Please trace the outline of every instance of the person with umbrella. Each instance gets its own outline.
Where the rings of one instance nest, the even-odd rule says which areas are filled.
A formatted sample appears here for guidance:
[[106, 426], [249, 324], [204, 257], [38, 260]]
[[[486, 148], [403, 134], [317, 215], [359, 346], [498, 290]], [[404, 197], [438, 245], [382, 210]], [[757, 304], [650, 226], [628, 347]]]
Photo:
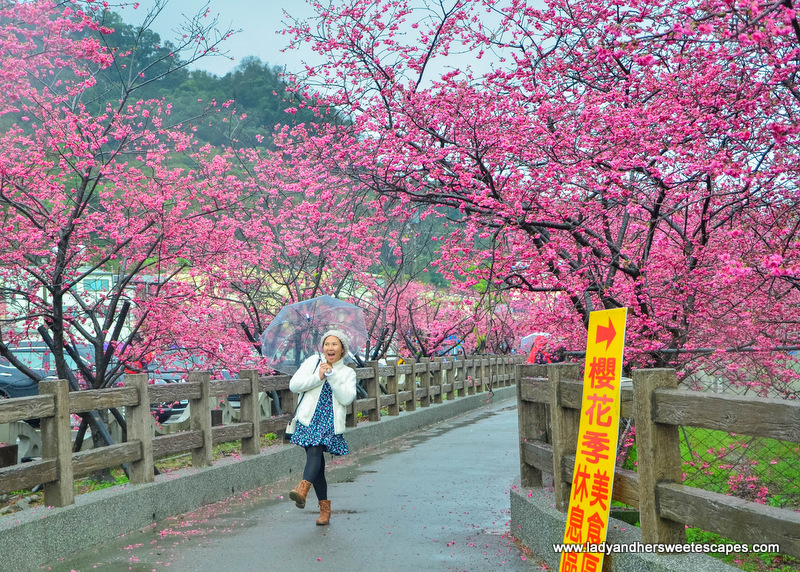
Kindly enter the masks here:
[[306, 463], [301, 482], [290, 492], [290, 497], [300, 509], [305, 507], [307, 496], [312, 484], [319, 503], [320, 515], [316, 522], [317, 525], [326, 525], [330, 523], [331, 503], [327, 495], [324, 452], [336, 455], [346, 455], [349, 451], [343, 435], [345, 429], [346, 409], [356, 398], [356, 375], [354, 370], [344, 364], [344, 358], [348, 353], [349, 338], [343, 331], [335, 329], [326, 332], [322, 337], [322, 356], [313, 355], [305, 360], [290, 380], [289, 388], [293, 392], [302, 393], [295, 413], [296, 425], [290, 441], [306, 450]]
[[261, 344], [261, 353], [272, 368], [290, 375], [294, 374], [304, 360], [311, 356], [317, 357], [321, 342], [320, 333], [333, 329], [340, 330], [347, 336], [349, 343], [349, 352], [344, 355], [345, 359], [349, 360], [349, 353], [357, 353], [364, 345], [368, 339], [363, 308], [326, 295], [318, 297], [294, 303], [283, 307], [260, 336]]
[[537, 336], [534, 341], [526, 363], [531, 364], [546, 364], [552, 361], [549, 355], [546, 353], [547, 341], [546, 337], [542, 336]]

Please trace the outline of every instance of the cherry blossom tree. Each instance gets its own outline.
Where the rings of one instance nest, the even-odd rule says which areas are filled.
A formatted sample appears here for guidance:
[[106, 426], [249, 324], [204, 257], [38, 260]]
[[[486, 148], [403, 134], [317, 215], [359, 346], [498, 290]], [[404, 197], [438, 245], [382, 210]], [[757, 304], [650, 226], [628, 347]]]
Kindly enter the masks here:
[[399, 317], [396, 307], [406, 288], [430, 270], [430, 253], [424, 252], [425, 236], [432, 231], [407, 208], [361, 187], [355, 187], [341, 168], [347, 157], [330, 156], [327, 152], [340, 132], [332, 125], [301, 125], [283, 128], [270, 135], [274, 148], [239, 148], [235, 152], [241, 181], [249, 190], [247, 207], [241, 210], [235, 235], [241, 244], [216, 269], [216, 280], [228, 283], [228, 287], [218, 291], [220, 301], [239, 309], [243, 328], [253, 337], [265, 329], [274, 315], [285, 305], [326, 294], [357, 304], [365, 310], [369, 337], [364, 357], [376, 359], [386, 354], [397, 331]]
[[[18, 2], [0, 2], [0, 16], [3, 20], [0, 54], [3, 64], [0, 116], [7, 127], [0, 136], [0, 214], [3, 231], [0, 237], [0, 286], [6, 306], [0, 338], [0, 354], [35, 380], [40, 376], [19, 361], [12, 350], [20, 339], [36, 339], [42, 326], [52, 338], [57, 374], [61, 379], [70, 376], [64, 352], [87, 344], [93, 369], [81, 367], [82, 380], [91, 387], [106, 387], [118, 377], [124, 362], [135, 362], [163, 341], [201, 325], [190, 316], [208, 314], [206, 298], [192, 279], [231, 247], [234, 233], [226, 213], [239, 202], [238, 186], [216, 184], [218, 161], [207, 152], [200, 168], [189, 171], [174, 166], [173, 156], [192, 150], [192, 136], [170, 125], [170, 105], [158, 100], [148, 101], [136, 97], [139, 88], [215, 49], [225, 34], [211, 43], [211, 29], [200, 25], [200, 19], [190, 20], [183, 43], [142, 63], [128, 51], [115, 53], [103, 45], [102, 37], [113, 31], [102, 26], [104, 7], [92, 3]], [[99, 106], [95, 86], [101, 70], [126, 70], [111, 97]], [[100, 271], [112, 277], [103, 288], [86, 288]], [[188, 60], [178, 60], [176, 52], [191, 46], [196, 50]], [[84, 104], [83, 95], [93, 92], [92, 108]], [[213, 347], [213, 335], [207, 333], [205, 347]], [[121, 362], [110, 360], [116, 349]]]
[[[800, 28], [791, 2], [692, 1], [652, 0], [604, 3], [558, 0], [544, 2], [463, 0], [435, 3], [405, 0], [314, 3], [319, 18], [292, 25], [295, 42], [308, 42], [327, 62], [309, 67], [297, 80], [326, 94], [321, 103], [350, 120], [344, 128], [359, 144], [349, 148], [351, 180], [378, 194], [418, 206], [456, 209], [450, 238], [442, 244], [440, 266], [466, 289], [479, 285], [528, 293], [536, 315], [531, 322], [546, 323], [577, 348], [585, 340], [589, 311], [624, 306], [629, 308], [627, 345], [638, 364], [686, 364], [689, 354], [675, 353], [698, 348], [779, 348], [797, 345], [798, 167], [798, 55]], [[786, 355], [779, 352], [761, 352], [760, 363], [779, 365]]]

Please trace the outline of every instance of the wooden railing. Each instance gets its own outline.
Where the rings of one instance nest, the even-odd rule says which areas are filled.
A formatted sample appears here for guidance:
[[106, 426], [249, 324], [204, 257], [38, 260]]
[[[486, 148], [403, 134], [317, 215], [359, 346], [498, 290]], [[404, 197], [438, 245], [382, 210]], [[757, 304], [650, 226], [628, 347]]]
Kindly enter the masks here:
[[[689, 426], [800, 443], [800, 403], [773, 399], [700, 393], [677, 389], [676, 371], [669, 369], [635, 370], [632, 375], [632, 389], [622, 389], [621, 417], [635, 419], [638, 472], [616, 468], [612, 498], [639, 509], [642, 543], [686, 543], [685, 526], [698, 527], [742, 543], [778, 543], [783, 554], [800, 557], [800, 513], [744, 500], [683, 485], [678, 426]], [[542, 472], [553, 475], [557, 508], [563, 512], [568, 508], [578, 437], [583, 386], [583, 366], [576, 364], [553, 364], [545, 366], [518, 365], [518, 391], [521, 479], [522, 485], [528, 488], [542, 487]]]
[[[124, 388], [69, 392], [67, 380], [41, 381], [39, 385], [40, 396], [0, 400], [0, 424], [38, 417], [41, 421], [42, 460], [0, 469], [0, 494], [43, 485], [45, 504], [53, 506], [64, 506], [74, 503], [74, 479], [89, 475], [94, 471], [128, 464], [130, 483], [139, 484], [154, 481], [154, 460], [189, 452], [194, 467], [210, 466], [213, 446], [224, 442], [241, 441], [242, 455], [254, 455], [260, 453], [260, 435], [268, 433], [282, 435], [291, 413], [262, 419], [259, 413], [258, 392], [278, 392], [284, 411], [294, 411], [296, 395], [288, 390], [290, 375], [260, 376], [254, 371], [242, 371], [239, 379], [212, 381], [208, 372], [191, 373], [187, 382], [164, 385], [150, 385], [145, 374], [126, 375]], [[514, 384], [518, 356], [469, 356], [465, 358], [436, 358], [415, 363], [382, 365], [369, 361], [366, 367], [356, 369], [357, 379], [363, 381], [368, 397], [356, 400], [348, 409], [346, 425], [355, 428], [360, 414], [371, 422], [380, 421], [383, 407], [392, 415], [437, 403]], [[123, 407], [125, 411], [127, 437], [125, 442], [76, 453], [72, 452], [70, 414]], [[150, 404], [188, 400], [190, 408], [189, 430], [153, 437]], [[212, 426], [210, 401], [233, 394], [240, 394], [240, 417], [238, 422], [222, 426]]]

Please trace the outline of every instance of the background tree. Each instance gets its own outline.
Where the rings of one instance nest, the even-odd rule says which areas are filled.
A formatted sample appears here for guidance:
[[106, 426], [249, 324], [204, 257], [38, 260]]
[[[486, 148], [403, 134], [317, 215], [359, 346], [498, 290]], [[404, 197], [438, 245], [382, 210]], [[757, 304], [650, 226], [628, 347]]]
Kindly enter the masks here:
[[[137, 360], [158, 343], [143, 326], [155, 308], [188, 302], [186, 291], [178, 297], [168, 284], [183, 273], [199, 273], [228, 247], [233, 234], [222, 213], [238, 203], [237, 188], [207, 184], [214, 169], [211, 156], [202, 170], [190, 172], [170, 166], [171, 155], [192, 148], [192, 137], [168, 126], [169, 107], [160, 100], [144, 101], [134, 95], [151, 81], [150, 70], [159, 78], [193, 60], [168, 62], [172, 54], [157, 50], [151, 57], [131, 58], [130, 53], [105, 50], [99, 37], [112, 31], [102, 25], [102, 11], [88, 4], [88, 12], [43, 1], [2, 3], [3, 35], [0, 51], [4, 66], [15, 71], [4, 76], [0, 110], [18, 119], [0, 138], [0, 210], [4, 232], [0, 241], [0, 282], [4, 300], [14, 300], [13, 311], [4, 314], [0, 353], [33, 378], [39, 377], [16, 359], [12, 347], [20, 339], [38, 338], [37, 327], [46, 325], [52, 337], [57, 376], [65, 379], [70, 375], [63, 354], [79, 341], [91, 346], [93, 368], [80, 371], [89, 387], [106, 387], [118, 377], [123, 363], [112, 363], [113, 342], [125, 342], [129, 347], [123, 359]], [[114, 273], [113, 287], [105, 291], [87, 293], [80, 285], [82, 280], [100, 268]], [[198, 28], [197, 19], [189, 21], [186, 33], [200, 49], [193, 58], [215, 49], [216, 44], [200, 39], [211, 37], [208, 28]], [[98, 70], [129, 71], [112, 92], [97, 87]], [[126, 340], [111, 339], [125, 301], [132, 303]], [[129, 343], [137, 331], [145, 340], [132, 352]], [[81, 97], [93, 89], [90, 106]], [[152, 37], [140, 30], [138, 38]], [[130, 58], [121, 65], [116, 58]]]
[[328, 156], [326, 151], [337, 132], [327, 125], [319, 124], [282, 129], [274, 134], [273, 149], [255, 148], [236, 151], [242, 181], [250, 190], [247, 208], [242, 209], [236, 236], [241, 242], [239, 250], [217, 268], [219, 282], [229, 281], [229, 287], [224, 292], [225, 301], [239, 308], [247, 331], [254, 335], [264, 330], [272, 318], [284, 305], [326, 294], [350, 301], [365, 309], [370, 337], [365, 354], [374, 359], [386, 354], [396, 331], [398, 315], [394, 306], [407, 284], [426, 273], [430, 266], [430, 252], [426, 252], [425, 241], [418, 236], [421, 223], [404, 209], [363, 189], [354, 188], [348, 176], [342, 172], [336, 159]]
[[[462, 214], [449, 241], [441, 247], [442, 266], [465, 278], [461, 283], [469, 288], [483, 281], [491, 288], [522, 290], [545, 302], [533, 305], [540, 321], [556, 326], [577, 347], [592, 309], [629, 307], [627, 342], [638, 363], [686, 363], [677, 349], [786, 346], [797, 343], [795, 254], [786, 249], [797, 244], [797, 67], [798, 27], [793, 10], [786, 2], [766, 5], [725, 1], [682, 2], [655, 0], [599, 6], [591, 2], [550, 0], [541, 9], [523, 1], [496, 3], [462, 0], [438, 4], [388, 0], [317, 5], [319, 17], [312, 25], [294, 25], [295, 40], [308, 42], [329, 61], [297, 78], [300, 84], [325, 86], [324, 105], [336, 107], [347, 118], [359, 146], [351, 149], [351, 178], [374, 192], [413, 204], [452, 208]], [[458, 53], [473, 64], [447, 69], [444, 57]], [[780, 354], [759, 353], [759, 361], [776, 367], [784, 359]]]

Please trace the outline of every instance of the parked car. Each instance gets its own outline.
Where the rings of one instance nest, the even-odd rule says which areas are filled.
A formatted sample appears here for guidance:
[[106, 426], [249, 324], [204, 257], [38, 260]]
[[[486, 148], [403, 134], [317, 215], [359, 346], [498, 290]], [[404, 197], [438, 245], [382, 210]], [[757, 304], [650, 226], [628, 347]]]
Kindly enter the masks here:
[[[185, 399], [181, 401], [157, 403], [151, 403], [150, 408], [151, 412], [158, 423], [165, 423], [172, 419], [176, 419], [181, 416], [188, 406], [189, 402]], [[162, 379], [152, 379], [154, 384], [178, 383], [182, 380]]]
[[[153, 384], [178, 383], [185, 381], [190, 372], [201, 370], [204, 360], [195, 356], [189, 355], [187, 350], [174, 349], [164, 352], [155, 356], [147, 365], [147, 369], [150, 380]], [[151, 411], [158, 423], [165, 423], [180, 418], [188, 406], [188, 400], [181, 400], [170, 403], [154, 403], [150, 405]]]
[[[49, 348], [42, 342], [25, 341], [13, 348], [14, 356], [43, 379], [56, 379], [56, 374], [55, 358]], [[39, 394], [38, 382], [26, 375], [5, 358], [0, 356], [0, 399], [35, 396]], [[86, 345], [76, 348], [81, 358], [86, 360], [88, 364], [92, 363], [90, 346]], [[70, 356], [65, 355], [67, 366], [76, 374], [76, 378], [80, 383], [82, 379], [78, 372], [78, 366]], [[35, 427], [39, 426], [39, 419], [26, 419], [27, 423]]]
[[[48, 347], [42, 342], [26, 341], [13, 348], [13, 353], [16, 358], [41, 377], [53, 379], [56, 377], [56, 368], [54, 356]], [[26, 375], [4, 358], [0, 356], [0, 398], [12, 398], [39, 395], [38, 383]], [[92, 354], [90, 345], [76, 347], [81, 359], [85, 359], [88, 364], [92, 363]], [[76, 373], [76, 378], [80, 383], [82, 379], [78, 372], [78, 366], [70, 356], [65, 355], [67, 366]]]

